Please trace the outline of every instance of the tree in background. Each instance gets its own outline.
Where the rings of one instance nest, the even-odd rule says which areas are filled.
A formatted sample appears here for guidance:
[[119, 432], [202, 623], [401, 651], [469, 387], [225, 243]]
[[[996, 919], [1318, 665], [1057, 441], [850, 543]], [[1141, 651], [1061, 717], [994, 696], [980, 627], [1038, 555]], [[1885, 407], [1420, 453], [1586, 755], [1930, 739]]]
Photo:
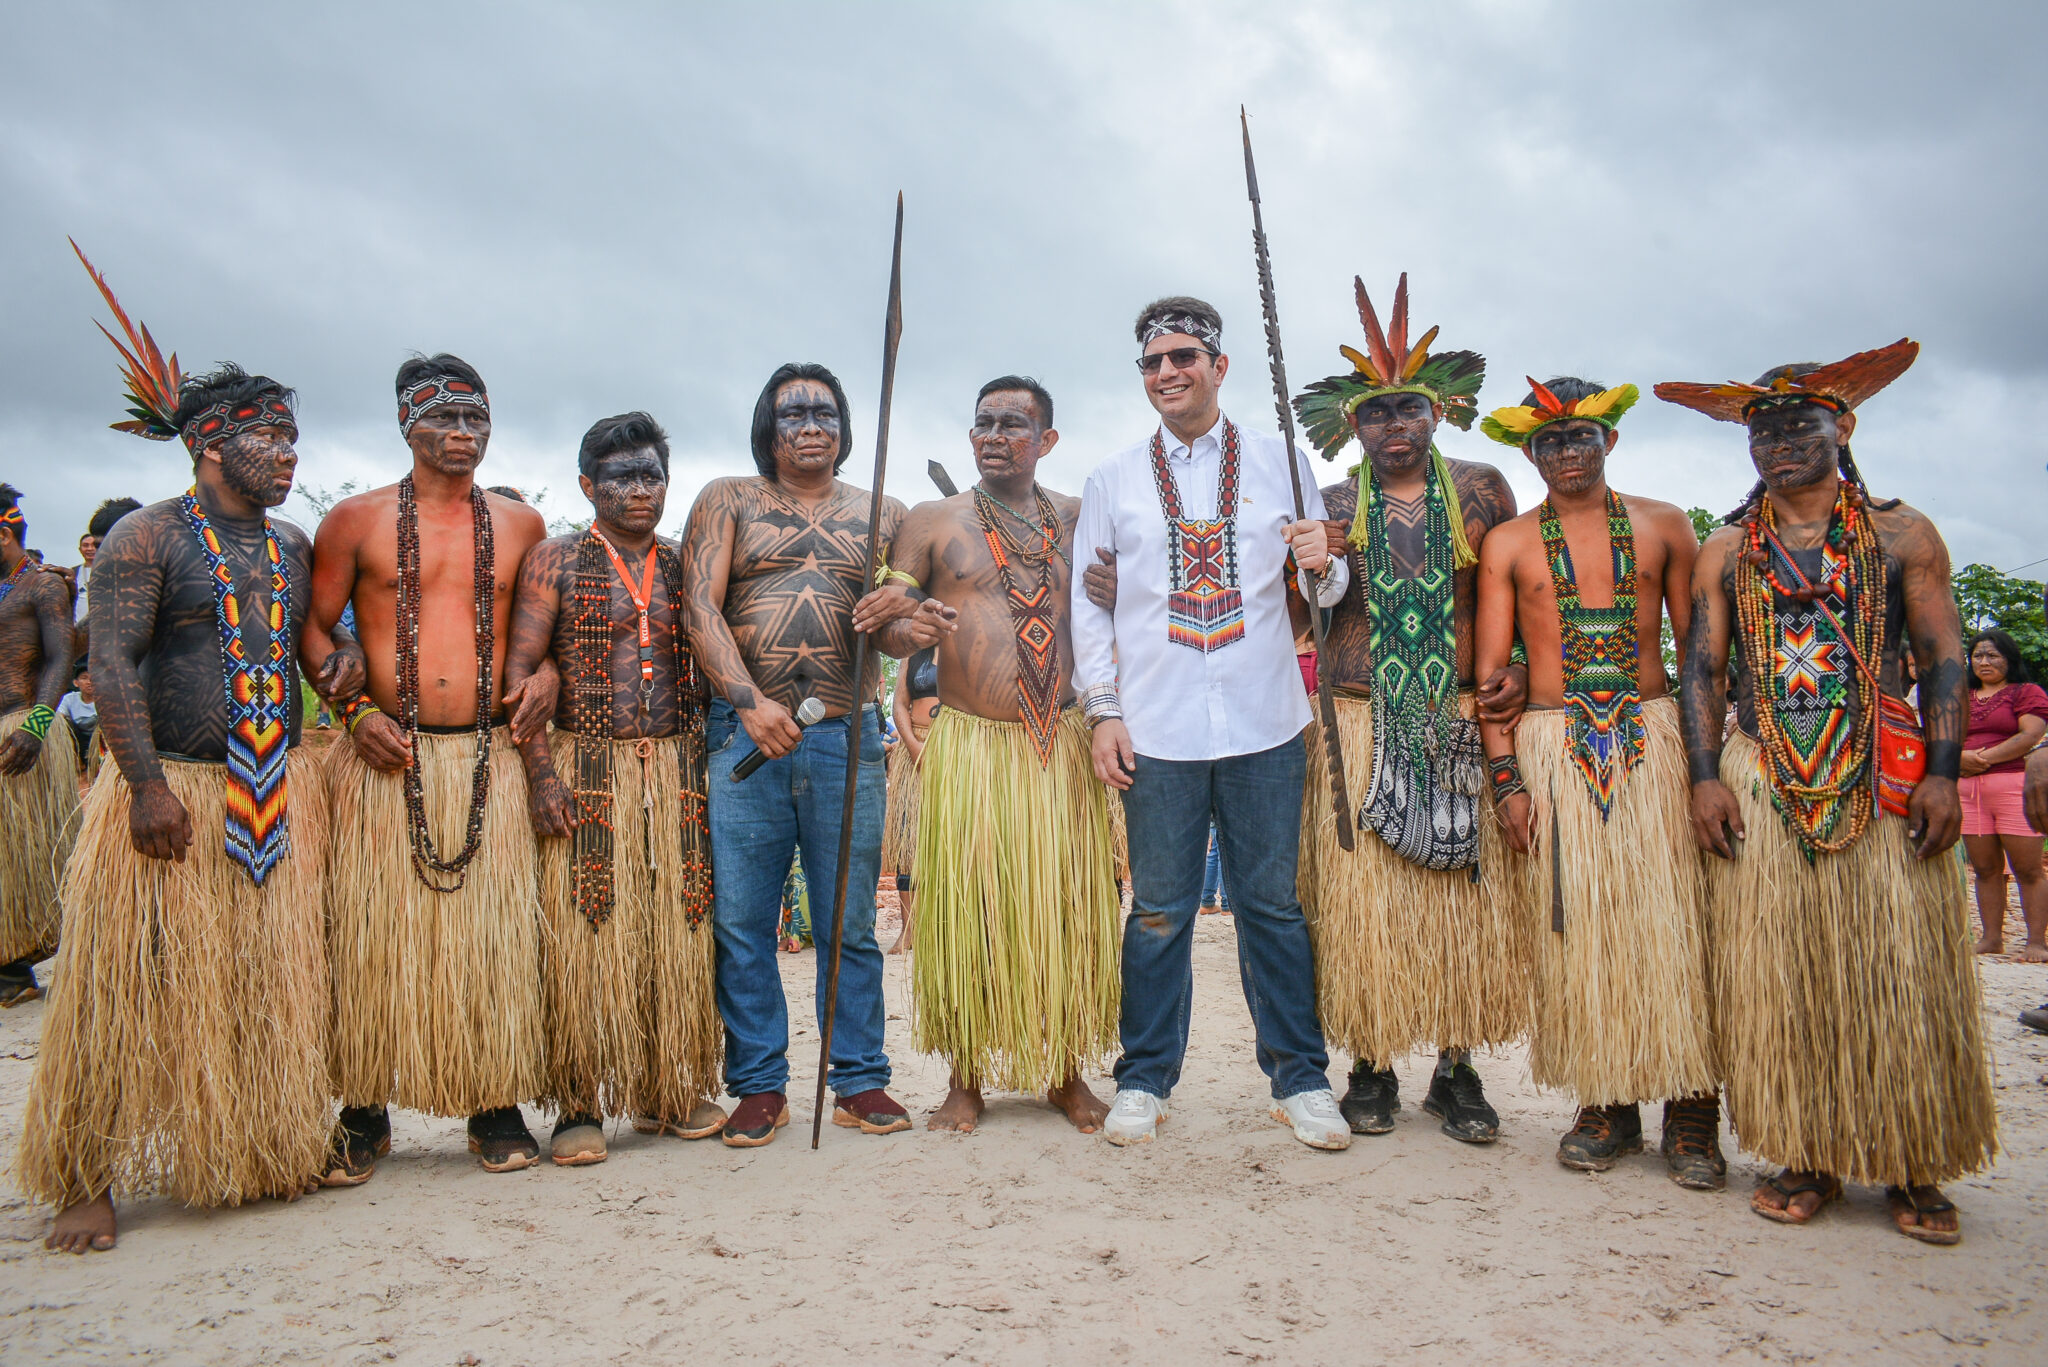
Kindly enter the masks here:
[[1953, 582], [1955, 597], [1966, 632], [1996, 627], [2012, 637], [2037, 680], [2048, 678], [2048, 611], [2044, 611], [2044, 583], [2007, 574], [1987, 565], [1971, 563], [1955, 573]]

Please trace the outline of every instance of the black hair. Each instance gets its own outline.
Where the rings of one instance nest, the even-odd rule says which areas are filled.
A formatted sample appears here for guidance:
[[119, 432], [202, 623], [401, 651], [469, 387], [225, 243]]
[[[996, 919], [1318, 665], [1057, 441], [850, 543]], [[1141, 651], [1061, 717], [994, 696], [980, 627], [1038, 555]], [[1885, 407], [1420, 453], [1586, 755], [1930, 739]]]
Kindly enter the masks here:
[[764, 478], [774, 481], [777, 477], [774, 455], [776, 398], [780, 387], [799, 379], [824, 383], [833, 396], [838, 411], [840, 431], [840, 452], [833, 468], [835, 475], [850, 456], [852, 441], [849, 407], [842, 384], [829, 369], [819, 363], [784, 363], [773, 372], [757, 400], [751, 427], [751, 447], [757, 469]]
[[132, 498], [120, 497], [106, 500], [95, 510], [88, 524], [87, 534], [103, 539], [120, 519], [130, 513], [138, 510], [144, 505]]
[[1220, 315], [1212, 305], [1200, 299], [1188, 296], [1168, 296], [1154, 300], [1142, 309], [1134, 325], [1134, 334], [1140, 345], [1144, 345], [1146, 328], [1157, 319], [1165, 317], [1190, 317], [1214, 330], [1220, 337], [1222, 322]]
[[[0, 514], [11, 510], [19, 512], [19, 501], [23, 495], [20, 491], [10, 484], [0, 482]], [[25, 547], [27, 532], [27, 524], [25, 520], [18, 522], [11, 521], [6, 524], [16, 537], [18, 542]]]
[[[295, 408], [296, 392], [267, 376], [249, 374], [233, 362], [224, 362], [213, 372], [203, 375], [187, 377], [180, 388], [178, 405], [172, 422], [181, 431], [204, 409], [219, 403], [238, 405], [260, 399], [275, 399]], [[193, 452], [195, 466], [201, 453]]]
[[496, 494], [523, 503], [529, 502], [520, 490], [508, 485], [501, 485], [497, 486], [486, 486], [486, 492]]
[[442, 377], [464, 381], [474, 386], [478, 392], [487, 395], [487, 389], [481, 377], [473, 367], [459, 357], [443, 352], [430, 357], [416, 353], [401, 364], [396, 374], [395, 387], [396, 397], [403, 398], [407, 391], [426, 380]]
[[667, 435], [657, 422], [645, 412], [637, 411], [598, 420], [584, 435], [579, 450], [579, 471], [581, 475], [595, 479], [599, 464], [606, 455], [652, 448], [659, 457], [665, 476], [669, 469], [670, 457]]
[[[1867, 486], [1855, 462], [1848, 442], [1838, 444], [1837, 469], [1840, 476], [1869, 507], [1882, 511], [1897, 507], [1901, 499], [1879, 500], [1872, 499]], [[1797, 379], [1822, 368], [1819, 362], [1798, 362], [1773, 366], [1752, 382], [1759, 387], [1767, 387], [1780, 378]], [[1766, 482], [1760, 478], [1752, 487], [1742, 503], [1722, 519], [1724, 526], [1743, 523], [1756, 511], [1767, 488]]]
[[[1607, 387], [1599, 382], [1570, 376], [1560, 376], [1544, 382], [1544, 386], [1561, 402], [1566, 404], [1604, 392]], [[1535, 407], [1539, 398], [1532, 389], [1522, 400], [1524, 406]]]
[[[1966, 667], [1978, 644], [1985, 642], [1992, 643], [2004, 658], [2007, 666], [2006, 684], [2019, 684], [2033, 682], [2030, 672], [2013, 638], [2005, 631], [1995, 628], [1985, 628], [1974, 632], [1967, 640], [1964, 650]], [[1982, 684], [1971, 668], [1970, 674], [1972, 691], [1978, 689]]]
[[1049, 391], [1034, 377], [1013, 374], [999, 377], [984, 384], [976, 396], [977, 409], [981, 400], [992, 393], [1003, 392], [1027, 392], [1033, 395], [1041, 429], [1051, 429], [1054, 422], [1054, 403]]

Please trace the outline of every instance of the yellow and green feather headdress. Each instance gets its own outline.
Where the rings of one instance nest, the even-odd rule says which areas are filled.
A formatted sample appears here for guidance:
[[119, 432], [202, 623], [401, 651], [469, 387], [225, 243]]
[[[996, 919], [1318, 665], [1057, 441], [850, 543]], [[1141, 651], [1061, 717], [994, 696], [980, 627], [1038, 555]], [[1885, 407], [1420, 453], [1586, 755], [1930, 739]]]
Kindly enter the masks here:
[[1527, 378], [1536, 404], [1499, 408], [1480, 421], [1483, 434], [1502, 444], [1519, 448], [1526, 446], [1540, 428], [1556, 422], [1577, 419], [1594, 421], [1612, 432], [1619, 420], [1639, 399], [1639, 390], [1635, 384], [1626, 384], [1570, 401], [1562, 401], [1545, 385]]

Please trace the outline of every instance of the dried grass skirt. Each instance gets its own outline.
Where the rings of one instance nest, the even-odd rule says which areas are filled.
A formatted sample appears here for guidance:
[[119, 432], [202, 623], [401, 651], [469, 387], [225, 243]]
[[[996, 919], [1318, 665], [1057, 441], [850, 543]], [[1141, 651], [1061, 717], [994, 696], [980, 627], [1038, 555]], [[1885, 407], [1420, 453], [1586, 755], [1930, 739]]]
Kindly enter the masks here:
[[1707, 858], [1714, 989], [1731, 1121], [1744, 1149], [1790, 1169], [1826, 1171], [1850, 1181], [1936, 1184], [1986, 1167], [1996, 1151], [1996, 1117], [1961, 863], [1954, 850], [1924, 861], [1914, 857], [1903, 818], [1879, 817], [1850, 849], [1808, 863], [1772, 806], [1756, 742], [1738, 731], [1727, 740], [1720, 771], [1740, 806], [1747, 834], [1733, 861]]
[[[346, 740], [334, 744], [329, 767], [335, 837], [328, 899], [329, 949], [334, 975], [333, 1078], [345, 1106], [393, 1105], [449, 1117], [533, 1100], [543, 1090], [545, 1062], [540, 983], [540, 925], [536, 844], [527, 810], [525, 773], [505, 726], [493, 732], [490, 788], [479, 849], [459, 892], [431, 892], [414, 874], [401, 776], [370, 769]], [[418, 734], [417, 743], [430, 834], [443, 858], [461, 850], [470, 799], [475, 735]]]
[[928, 740], [919, 831], [919, 904], [913, 927], [913, 1039], [919, 1049], [939, 1054], [977, 1085], [1036, 1093], [1100, 1064], [1117, 1041], [1120, 988], [1119, 904], [1102, 786], [1092, 774], [1087, 730], [1076, 708], [1066, 711], [1049, 766], [1042, 768], [1023, 724], [989, 721], [949, 708], [941, 711]]
[[890, 759], [887, 779], [885, 820], [880, 868], [883, 875], [911, 876], [914, 872], [921, 784], [921, 764], [911, 758], [907, 748], [899, 744]]
[[[540, 840], [540, 895], [545, 918], [542, 951], [548, 1073], [545, 1100], [565, 1114], [647, 1116], [682, 1121], [697, 1101], [718, 1091], [724, 1029], [715, 1004], [708, 830], [703, 827], [705, 778], [700, 735], [651, 740], [644, 761], [637, 740], [611, 740], [614, 909], [597, 928], [576, 906], [572, 886], [573, 838]], [[559, 729], [549, 739], [556, 772], [573, 780], [577, 737]], [[696, 824], [695, 839], [686, 839], [681, 753], [685, 743], [698, 747], [689, 816]]]
[[[57, 945], [61, 918], [60, 885], [79, 825], [78, 764], [70, 726], [60, 720], [52, 724], [35, 765], [21, 775], [0, 778], [0, 964], [49, 951]], [[0, 715], [0, 739], [12, 735], [30, 710], [25, 707]]]
[[115, 765], [106, 765], [87, 799], [78, 844], [63, 883], [64, 922], [17, 1167], [23, 1189], [60, 1208], [110, 1192], [126, 1195], [157, 1191], [185, 1204], [213, 1206], [296, 1193], [323, 1168], [332, 1119], [325, 1053], [328, 982], [321, 916], [328, 809], [319, 762], [302, 748], [291, 752], [286, 779], [291, 849], [259, 889], [223, 849], [225, 773], [221, 765], [164, 761], [165, 779], [190, 816], [195, 838], [182, 863], [149, 859], [134, 850], [129, 833], [130, 789]]
[[[1514, 735], [1519, 764], [1532, 799], [1532, 854], [1508, 855], [1509, 866], [1533, 966], [1534, 1015], [1529, 1058], [1534, 1081], [1563, 1090], [1585, 1107], [1708, 1093], [1718, 1084], [1708, 980], [1703, 876], [1689, 821], [1689, 786], [1675, 700], [1664, 696], [1641, 704], [1647, 740], [1641, 762], [1622, 782], [1605, 823], [1567, 749], [1567, 711], [1528, 710]], [[1562, 932], [1554, 929], [1554, 893], [1562, 900]]]
[[[1355, 851], [1346, 854], [1337, 843], [1319, 721], [1307, 732], [1308, 765], [1297, 890], [1314, 943], [1319, 1010], [1326, 1038], [1358, 1060], [1384, 1066], [1400, 1055], [1430, 1043], [1441, 1049], [1474, 1049], [1512, 1041], [1527, 1029], [1529, 1017], [1528, 949], [1507, 879], [1506, 852], [1489, 800], [1480, 801], [1480, 878], [1475, 884], [1469, 870], [1431, 871], [1401, 858], [1368, 829], [1357, 830]], [[1355, 805], [1367, 791], [1372, 759], [1371, 705], [1366, 699], [1339, 695], [1335, 701], [1349, 792]], [[1460, 697], [1461, 710], [1470, 717], [1475, 703], [1468, 692]]]

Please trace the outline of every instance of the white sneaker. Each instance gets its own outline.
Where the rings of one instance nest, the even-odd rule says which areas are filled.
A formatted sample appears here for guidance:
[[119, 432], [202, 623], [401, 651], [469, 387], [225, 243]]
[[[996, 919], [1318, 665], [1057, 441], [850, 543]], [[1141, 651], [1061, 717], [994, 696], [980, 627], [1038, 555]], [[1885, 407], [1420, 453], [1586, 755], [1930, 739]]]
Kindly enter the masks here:
[[1104, 1138], [1119, 1146], [1151, 1142], [1156, 1136], [1157, 1125], [1169, 1117], [1164, 1100], [1141, 1091], [1121, 1089], [1116, 1093], [1103, 1127]]
[[1270, 1112], [1271, 1118], [1277, 1122], [1291, 1127], [1296, 1138], [1309, 1147], [1326, 1150], [1344, 1150], [1351, 1146], [1352, 1135], [1349, 1125], [1341, 1114], [1332, 1091], [1326, 1088], [1295, 1095], [1275, 1102]]

